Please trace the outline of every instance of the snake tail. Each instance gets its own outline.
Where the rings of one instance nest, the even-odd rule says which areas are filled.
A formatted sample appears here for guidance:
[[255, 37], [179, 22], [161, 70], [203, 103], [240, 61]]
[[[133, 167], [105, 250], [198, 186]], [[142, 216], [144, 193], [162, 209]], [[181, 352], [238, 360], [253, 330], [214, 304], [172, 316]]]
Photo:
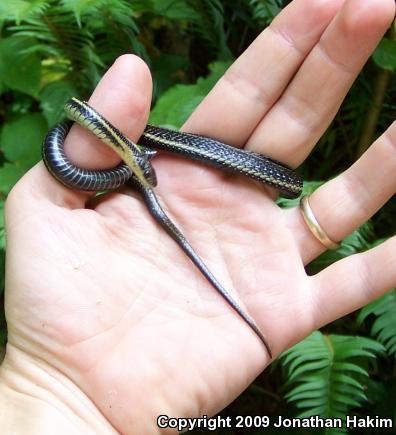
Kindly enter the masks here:
[[234, 298], [217, 280], [199, 256], [194, 250], [181, 231], [175, 225], [164, 211], [155, 194], [153, 189], [144, 187], [139, 183], [133, 180], [130, 183], [140, 192], [150, 213], [155, 220], [163, 229], [178, 245], [182, 250], [190, 259], [206, 279], [214, 288], [248, 325], [255, 333], [263, 343], [271, 359], [272, 359], [272, 353], [269, 344], [253, 318], [242, 308]]
[[272, 359], [272, 353], [265, 337], [254, 320], [228, 292], [220, 284], [180, 231], [167, 215], [157, 198], [153, 189], [156, 184], [156, 175], [150, 160], [158, 150], [174, 153], [220, 169], [248, 177], [256, 181], [275, 187], [286, 197], [294, 198], [300, 195], [303, 183], [301, 177], [285, 165], [257, 153], [237, 148], [207, 137], [147, 125], [137, 145], [129, 139], [87, 103], [73, 98], [66, 103], [65, 108], [68, 117], [88, 130], [110, 147], [122, 158], [123, 163], [114, 168], [105, 170], [89, 170], [75, 166], [67, 157], [64, 151], [64, 142], [73, 122], [69, 121], [62, 123], [50, 130], [43, 143], [43, 160], [50, 173], [63, 184], [70, 188], [88, 191], [103, 191], [116, 189], [128, 183], [137, 188], [153, 218], [178, 245], [204, 277], [261, 340]]

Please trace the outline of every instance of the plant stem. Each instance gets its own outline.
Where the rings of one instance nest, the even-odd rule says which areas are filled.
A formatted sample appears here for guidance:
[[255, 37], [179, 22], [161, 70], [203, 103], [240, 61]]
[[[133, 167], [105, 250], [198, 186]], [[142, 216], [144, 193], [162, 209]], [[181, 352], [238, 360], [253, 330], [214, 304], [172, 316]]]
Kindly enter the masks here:
[[373, 141], [377, 126], [379, 117], [381, 112], [387, 89], [391, 75], [391, 71], [380, 69], [377, 74], [374, 85], [374, 93], [372, 103], [367, 111], [359, 141], [357, 149], [357, 157], [360, 157], [369, 147]]
[[271, 398], [275, 399], [276, 402], [280, 402], [281, 401], [281, 397], [278, 395], [256, 384], [251, 384], [249, 388], [252, 392], [271, 397]]
[[[369, 147], [374, 139], [379, 119], [389, 83], [392, 75], [391, 71], [383, 69], [379, 69], [374, 84], [374, 91], [372, 103], [367, 111], [362, 130], [359, 140], [357, 150], [357, 157], [360, 157]], [[391, 39], [396, 40], [396, 19], [392, 25], [389, 35]]]

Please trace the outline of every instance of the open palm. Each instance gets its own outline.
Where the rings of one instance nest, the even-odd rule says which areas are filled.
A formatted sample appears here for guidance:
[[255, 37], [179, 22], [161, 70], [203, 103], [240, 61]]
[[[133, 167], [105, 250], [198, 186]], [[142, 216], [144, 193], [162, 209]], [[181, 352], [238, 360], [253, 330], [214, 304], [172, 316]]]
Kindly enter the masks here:
[[[137, 194], [127, 189], [92, 199], [88, 194], [71, 191], [55, 182], [40, 163], [19, 182], [9, 197], [6, 213], [8, 240], [7, 255], [6, 302], [9, 342], [5, 364], [11, 367], [22, 357], [48, 370], [61, 383], [70, 382], [90, 400], [112, 427], [123, 433], [155, 433], [157, 415], [192, 416], [214, 413], [231, 401], [270, 363], [262, 343], [198, 272], [170, 238], [152, 220]], [[394, 267], [396, 240], [392, 239], [376, 249], [343, 260], [313, 277], [307, 277], [303, 267], [324, 250], [306, 227], [298, 209], [282, 210], [274, 203], [274, 193], [238, 176], [233, 176], [167, 155], [154, 160], [159, 182], [157, 193], [163, 205], [222, 285], [236, 297], [258, 323], [276, 355], [318, 327], [353, 310], [391, 288], [396, 282]], [[331, 121], [356, 75], [394, 17], [394, 1], [295, 0], [234, 64], [184, 126], [186, 131], [202, 134], [264, 154], [295, 167], [303, 161]], [[371, 216], [394, 192], [396, 125], [391, 126], [353, 167], [316, 191], [311, 198], [312, 209], [332, 239], [340, 240]], [[141, 61], [132, 56], [123, 56], [110, 68], [89, 102], [133, 140], [138, 138], [147, 120], [151, 93], [150, 75]], [[81, 128], [74, 126], [67, 140], [66, 153], [80, 166], [96, 168], [114, 167], [118, 158]]]

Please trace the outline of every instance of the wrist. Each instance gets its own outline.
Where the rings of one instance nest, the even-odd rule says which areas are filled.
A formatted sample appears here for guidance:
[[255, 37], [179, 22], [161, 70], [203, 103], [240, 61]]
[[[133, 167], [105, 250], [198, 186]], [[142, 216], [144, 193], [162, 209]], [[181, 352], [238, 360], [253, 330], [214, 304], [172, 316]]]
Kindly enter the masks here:
[[0, 426], [5, 434], [51, 435], [55, 433], [59, 435], [113, 435], [118, 433], [99, 411], [88, 397], [68, 378], [45, 362], [32, 357], [8, 344], [6, 355], [0, 369]]

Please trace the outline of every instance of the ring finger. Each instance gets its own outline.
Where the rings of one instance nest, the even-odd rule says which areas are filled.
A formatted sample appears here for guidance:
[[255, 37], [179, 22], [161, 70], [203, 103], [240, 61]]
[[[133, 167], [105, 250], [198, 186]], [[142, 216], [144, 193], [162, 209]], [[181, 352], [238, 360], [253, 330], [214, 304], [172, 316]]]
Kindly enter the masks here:
[[[337, 241], [341, 240], [365, 222], [389, 200], [396, 193], [396, 179], [395, 175], [396, 169], [396, 122], [394, 122], [382, 136], [374, 142], [372, 146], [360, 157], [356, 163], [343, 173], [320, 187], [310, 197], [310, 203], [316, 217], [321, 226], [332, 240]], [[288, 216], [288, 223], [298, 238], [298, 244], [305, 265], [322, 252], [325, 248], [312, 234], [305, 223], [298, 207], [284, 211]]]

